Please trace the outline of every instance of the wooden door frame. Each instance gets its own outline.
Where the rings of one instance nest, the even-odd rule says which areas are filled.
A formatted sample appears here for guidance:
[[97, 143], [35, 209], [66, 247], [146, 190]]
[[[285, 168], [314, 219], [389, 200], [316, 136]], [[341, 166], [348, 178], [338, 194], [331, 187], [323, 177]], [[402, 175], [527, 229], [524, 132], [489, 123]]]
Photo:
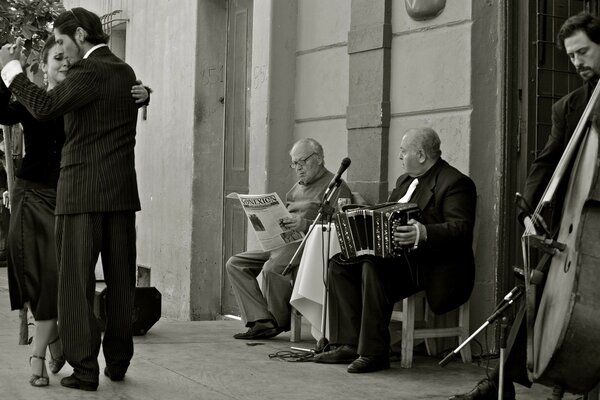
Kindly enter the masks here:
[[[228, 74], [229, 64], [230, 39], [231, 29], [230, 22], [232, 7], [231, 2], [236, 0], [226, 0], [226, 39], [225, 60], [223, 65], [224, 77], [224, 91], [222, 99], [224, 106], [222, 131], [223, 143], [222, 181], [221, 186], [223, 192], [227, 184], [227, 160], [228, 142], [227, 133], [230, 108], [227, 104], [232, 105], [228, 101], [228, 95], [230, 87], [231, 78]], [[226, 257], [227, 248], [226, 227], [229, 222], [227, 219], [228, 214], [226, 208], [227, 200], [224, 195], [222, 207], [223, 221], [223, 226], [221, 230], [222, 241], [221, 252], [221, 273], [219, 306], [221, 314], [234, 312], [231, 310], [224, 310], [224, 300], [225, 296], [229, 296], [226, 286], [227, 280], [225, 268]], [[245, 92], [247, 97], [246, 108], [246, 143], [244, 147], [246, 150], [246, 163], [249, 156], [249, 135], [250, 113], [249, 109], [250, 95], [247, 90]], [[247, 49], [246, 67], [247, 75], [247, 87], [250, 87], [250, 69], [252, 61], [251, 53], [253, 48]], [[245, 250], [247, 240], [246, 236], [247, 232], [246, 225], [244, 225], [244, 248]], [[252, 8], [254, 0], [248, 0]], [[252, 30], [250, 26], [249, 34], [252, 38]], [[253, 18], [253, 12], [250, 15], [250, 22]]]

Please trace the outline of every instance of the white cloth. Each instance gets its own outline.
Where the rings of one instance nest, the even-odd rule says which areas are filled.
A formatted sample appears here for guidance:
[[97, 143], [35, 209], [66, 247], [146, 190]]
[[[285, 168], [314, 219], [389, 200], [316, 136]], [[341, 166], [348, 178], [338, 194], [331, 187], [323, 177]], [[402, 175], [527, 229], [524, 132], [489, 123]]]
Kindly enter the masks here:
[[7, 88], [8, 88], [14, 79], [17, 75], [23, 72], [21, 64], [19, 60], [12, 60], [5, 65], [1, 72], [1, 76]]
[[408, 203], [410, 200], [418, 184], [419, 183], [417, 178], [415, 178], [410, 184], [406, 193], [403, 197], [398, 200], [398, 203]]
[[87, 59], [91, 53], [97, 49], [102, 47], [106, 47], [108, 45], [106, 44], [98, 44], [89, 49], [83, 57], [83, 59]]
[[330, 250], [329, 257], [341, 252], [336, 232], [335, 225], [331, 224], [330, 232], [322, 230], [322, 225], [317, 224], [306, 240], [304, 251], [303, 251], [292, 293], [290, 304], [304, 316], [310, 323], [312, 327], [311, 332], [316, 339], [322, 338], [321, 330], [324, 293], [323, 260], [324, 255], [322, 247], [323, 240], [326, 244], [329, 235]]

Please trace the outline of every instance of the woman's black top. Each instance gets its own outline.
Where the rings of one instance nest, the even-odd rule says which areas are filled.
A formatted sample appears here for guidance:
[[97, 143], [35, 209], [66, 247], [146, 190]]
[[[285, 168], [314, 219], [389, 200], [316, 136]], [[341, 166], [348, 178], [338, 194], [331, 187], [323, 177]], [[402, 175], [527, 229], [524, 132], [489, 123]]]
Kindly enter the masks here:
[[10, 102], [11, 93], [0, 79], [0, 125], [12, 125], [22, 123], [25, 148], [25, 154], [19, 167], [15, 174], [18, 178], [32, 181], [56, 188], [59, 176], [61, 151], [65, 140], [63, 117], [47, 121], [38, 121], [30, 114], [26, 107], [17, 101]]

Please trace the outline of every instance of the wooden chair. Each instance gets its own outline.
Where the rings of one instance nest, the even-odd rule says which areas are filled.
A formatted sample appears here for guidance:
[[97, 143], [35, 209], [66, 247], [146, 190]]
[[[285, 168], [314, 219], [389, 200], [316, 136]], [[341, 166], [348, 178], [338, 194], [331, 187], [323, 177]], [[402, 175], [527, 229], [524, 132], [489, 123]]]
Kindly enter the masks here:
[[[469, 337], [469, 301], [459, 307], [458, 312], [458, 326], [435, 328], [416, 328], [415, 325], [417, 302], [422, 301], [423, 305], [422, 310], [424, 311], [423, 320], [426, 323], [432, 323], [435, 316], [428, 306], [423, 291], [407, 298], [402, 301], [402, 311], [393, 311], [391, 321], [400, 321], [402, 324], [401, 337], [401, 367], [406, 368], [412, 368], [414, 339], [425, 339], [425, 344], [429, 355], [437, 354], [435, 341], [431, 340], [435, 338], [454, 337], [458, 337], [458, 346]], [[470, 346], [468, 343], [461, 351], [461, 357], [464, 363], [471, 363], [471, 353]]]
[[291, 321], [290, 338], [290, 342], [297, 342], [301, 341], [301, 332], [302, 318], [302, 314], [292, 307], [291, 314]]

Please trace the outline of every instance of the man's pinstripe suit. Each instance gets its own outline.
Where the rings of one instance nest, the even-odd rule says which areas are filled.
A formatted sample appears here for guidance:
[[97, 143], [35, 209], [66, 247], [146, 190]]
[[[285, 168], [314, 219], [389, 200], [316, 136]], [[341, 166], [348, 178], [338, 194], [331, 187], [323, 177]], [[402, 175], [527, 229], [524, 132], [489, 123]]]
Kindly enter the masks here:
[[107, 289], [107, 324], [103, 342], [103, 348], [108, 367], [121, 374], [126, 371], [133, 353], [132, 326], [132, 315], [135, 286], [136, 249], [135, 240], [135, 212], [140, 210], [134, 159], [134, 150], [138, 107], [132, 98], [130, 90], [136, 79], [133, 70], [105, 46], [93, 50], [89, 57], [72, 64], [65, 80], [48, 93], [32, 83], [22, 74], [16, 75], [9, 88], [35, 117], [42, 120], [64, 115], [66, 140], [62, 151], [61, 168], [57, 191], [56, 234], [59, 269], [59, 331], [63, 342], [66, 360], [73, 366], [75, 376], [83, 381], [97, 382], [99, 373], [97, 358], [101, 344], [100, 333], [93, 311], [95, 284], [94, 270], [98, 255], [101, 254]]

